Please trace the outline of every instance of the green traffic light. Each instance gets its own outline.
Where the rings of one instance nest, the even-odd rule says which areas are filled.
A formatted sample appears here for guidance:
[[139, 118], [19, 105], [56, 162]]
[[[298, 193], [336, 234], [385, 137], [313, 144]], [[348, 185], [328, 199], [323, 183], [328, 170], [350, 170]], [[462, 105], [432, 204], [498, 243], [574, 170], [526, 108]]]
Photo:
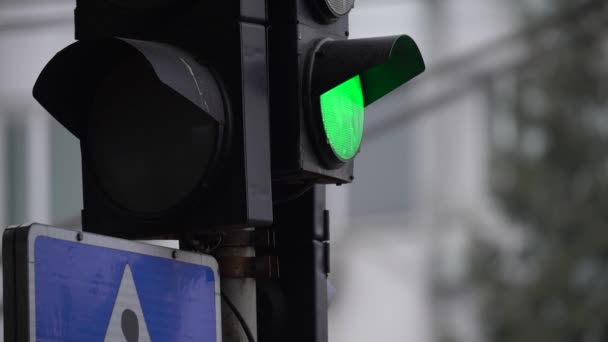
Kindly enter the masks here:
[[321, 95], [320, 99], [322, 120], [328, 142], [336, 156], [345, 161], [353, 159], [358, 153], [362, 139], [364, 123], [364, 99], [360, 76], [355, 77], [337, 86]]

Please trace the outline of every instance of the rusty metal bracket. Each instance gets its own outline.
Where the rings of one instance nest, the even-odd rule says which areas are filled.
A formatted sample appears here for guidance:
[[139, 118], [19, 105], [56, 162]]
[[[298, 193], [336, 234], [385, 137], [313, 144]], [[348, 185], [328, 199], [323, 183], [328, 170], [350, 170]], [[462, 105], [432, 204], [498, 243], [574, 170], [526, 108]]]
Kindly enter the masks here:
[[249, 230], [199, 233], [185, 236], [180, 241], [180, 245], [183, 250], [195, 251], [206, 254], [213, 254], [218, 250], [226, 248], [234, 248], [255, 247], [257, 255], [271, 255], [275, 253], [276, 243], [275, 232], [268, 228], [257, 228], [254, 230]]
[[268, 279], [277, 279], [280, 277], [279, 262], [278, 257], [274, 256], [245, 257], [229, 256], [221, 256], [217, 258], [219, 265], [219, 270], [221, 278], [245, 278]]
[[267, 250], [273, 250], [276, 246], [275, 234], [271, 229], [265, 228], [257, 228], [253, 230], [229, 231], [225, 232], [213, 232], [201, 233], [189, 236], [181, 240], [190, 250], [197, 250], [206, 253], [210, 253], [219, 248], [255, 247], [256, 249]]
[[266, 248], [271, 249], [275, 247], [275, 240], [274, 233], [269, 229], [256, 228], [255, 230], [247, 231], [231, 231], [222, 233], [222, 240], [220, 244], [220, 248], [231, 247], [247, 247]]
[[[276, 244], [275, 233], [271, 229], [265, 228], [257, 228], [253, 230], [230, 231], [224, 232], [211, 232], [190, 236], [186, 239], [180, 240], [180, 245], [183, 249], [205, 253], [214, 255], [218, 261], [220, 276], [223, 278], [245, 278], [268, 279], [278, 279], [280, 275], [279, 268], [279, 260], [277, 256], [271, 255], [275, 253]], [[256, 257], [225, 255], [224, 251], [245, 248], [254, 247], [258, 256]]]

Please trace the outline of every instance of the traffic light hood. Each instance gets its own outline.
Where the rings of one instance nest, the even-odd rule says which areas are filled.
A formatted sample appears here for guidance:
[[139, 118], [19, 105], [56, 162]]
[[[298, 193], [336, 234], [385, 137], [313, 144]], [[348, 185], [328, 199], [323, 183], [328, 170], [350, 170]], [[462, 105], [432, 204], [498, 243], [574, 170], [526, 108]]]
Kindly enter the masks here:
[[80, 41], [59, 52], [44, 69], [34, 87], [34, 96], [60, 123], [81, 140], [81, 149], [84, 167], [89, 170], [95, 183], [116, 206], [129, 213], [143, 217], [155, 217], [182, 207], [192, 198], [205, 191], [209, 182], [219, 171], [220, 160], [224, 159], [227, 152], [230, 116], [224, 91], [210, 70], [196, 62], [188, 53], [167, 45], [153, 42], [113, 38], [109, 39]]
[[[147, 79], [159, 86], [163, 95], [172, 96], [178, 101], [187, 101], [197, 107], [218, 122], [224, 122], [224, 103], [220, 89], [216, 81], [208, 70], [196, 62], [187, 52], [165, 44], [128, 39], [110, 38], [111, 39], [89, 40], [76, 42], [58, 53], [45, 67], [35, 83], [33, 94], [37, 101], [57, 120], [76, 137], [82, 138], [85, 128], [86, 114], [97, 96], [100, 84], [108, 79], [121, 64], [127, 63], [144, 73]], [[181, 96], [175, 97], [175, 92]]]
[[363, 93], [364, 105], [369, 105], [406, 83], [420, 74], [425, 70], [425, 65], [420, 51], [413, 39], [406, 35], [348, 40], [336, 40], [326, 39], [319, 42], [311, 57], [311, 90], [313, 96], [319, 96], [356, 76], [360, 76]]

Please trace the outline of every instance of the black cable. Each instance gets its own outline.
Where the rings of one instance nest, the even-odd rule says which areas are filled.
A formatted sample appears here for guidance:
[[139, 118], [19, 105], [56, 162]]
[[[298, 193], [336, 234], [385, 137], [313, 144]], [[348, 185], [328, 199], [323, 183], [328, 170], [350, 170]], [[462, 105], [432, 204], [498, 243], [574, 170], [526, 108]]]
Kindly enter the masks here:
[[221, 291], [221, 296], [222, 298], [234, 314], [242, 327], [246, 335], [249, 342], [255, 342], [255, 339], [248, 325], [241, 314], [236, 307], [223, 291]]

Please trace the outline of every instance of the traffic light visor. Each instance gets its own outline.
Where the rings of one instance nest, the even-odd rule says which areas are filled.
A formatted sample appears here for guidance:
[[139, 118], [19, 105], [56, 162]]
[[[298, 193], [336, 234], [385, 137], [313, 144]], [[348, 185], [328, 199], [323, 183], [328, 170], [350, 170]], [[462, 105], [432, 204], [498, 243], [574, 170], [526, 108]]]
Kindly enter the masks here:
[[208, 68], [199, 64], [185, 51], [161, 43], [123, 39], [103, 39], [77, 42], [58, 53], [44, 69], [34, 87], [34, 96], [60, 123], [81, 140], [83, 163], [94, 176], [96, 183], [114, 204], [127, 211], [145, 216], [157, 215], [177, 207], [191, 196], [205, 188], [211, 175], [217, 171], [218, 160], [224, 155], [228, 132], [229, 113], [220, 83]]
[[320, 95], [349, 80], [356, 76], [360, 76], [365, 106], [369, 105], [406, 83], [420, 74], [425, 70], [425, 65], [420, 51], [413, 39], [406, 35], [348, 40], [325, 40], [320, 42], [314, 54], [312, 66], [312, 82], [311, 86], [313, 94]]

